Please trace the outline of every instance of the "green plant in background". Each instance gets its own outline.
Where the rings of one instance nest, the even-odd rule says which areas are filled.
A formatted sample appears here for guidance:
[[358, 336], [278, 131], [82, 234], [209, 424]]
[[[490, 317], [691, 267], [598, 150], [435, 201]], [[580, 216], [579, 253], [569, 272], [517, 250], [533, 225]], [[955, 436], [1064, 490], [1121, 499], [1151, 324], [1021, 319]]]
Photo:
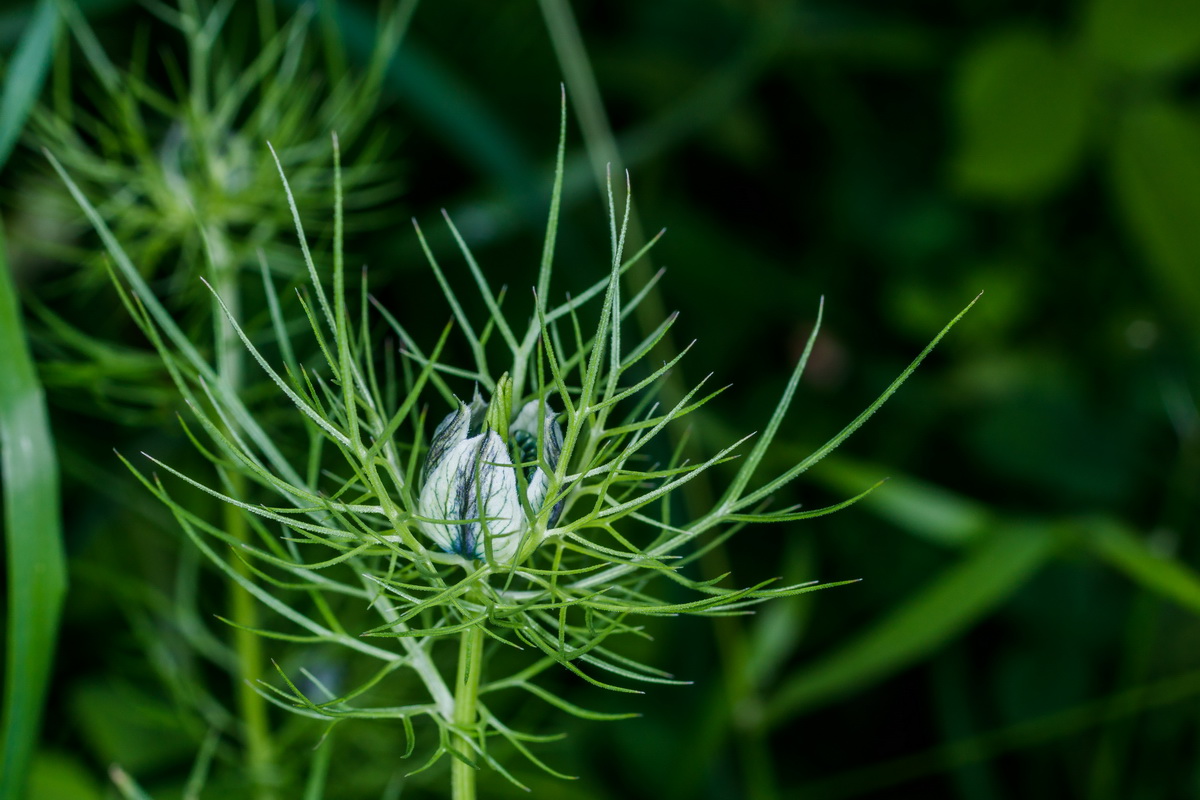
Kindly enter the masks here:
[[1187, 69], [1200, 62], [1200, 6], [1168, 0], [1094, 0], [1081, 6], [1076, 30], [1056, 38], [1035, 25], [994, 32], [965, 53], [958, 70], [954, 107], [961, 136], [951, 170], [958, 184], [973, 195], [1010, 201], [1039, 201], [1064, 188], [1093, 153], [1104, 161], [1114, 202], [1133, 242], [1142, 252], [1161, 290], [1182, 320], [1191, 321], [1200, 302], [1200, 279], [1194, 265], [1200, 260], [1200, 240], [1193, 221], [1200, 216], [1200, 194], [1194, 189], [1200, 176], [1200, 123], [1176, 88]]
[[[81, 11], [71, 2], [61, 6], [96, 88], [91, 108], [81, 107], [59, 91], [52, 104], [34, 113], [28, 137], [57, 154], [89, 196], [105, 198], [96, 208], [124, 244], [146, 279], [160, 281], [164, 301], [192, 332], [211, 325], [207, 297], [196, 289], [201, 274], [220, 289], [236, 312], [242, 302], [244, 277], [269, 268], [278, 279], [300, 281], [304, 264], [290, 237], [291, 220], [271, 192], [272, 174], [256, 153], [268, 139], [289, 171], [293, 192], [304, 206], [330, 191], [328, 131], [338, 130], [344, 148], [354, 156], [344, 175], [346, 202], [360, 225], [371, 225], [367, 209], [398, 192], [397, 182], [379, 164], [391, 151], [386, 130], [374, 124], [384, 70], [397, 52], [417, 2], [381, 5], [374, 41], [361, 74], [349, 71], [337, 40], [314, 44], [312, 10], [306, 7], [279, 25], [271, 2], [257, 2], [257, 38], [245, 24], [228, 29], [235, 4], [227, 1], [210, 5], [184, 0], [177, 9], [156, 5], [153, 9], [167, 27], [178, 32], [187, 54], [182, 66], [166, 55], [165, 64], [175, 94], [161, 92], [147, 74], [146, 41], [139, 42], [129, 69], [118, 69], [106, 54]], [[89, 407], [98, 399], [106, 410], [136, 419], [139, 406], [158, 411], [169, 396], [155, 391], [155, 359], [97, 340], [97, 334], [51, 312], [44, 297], [35, 307], [47, 327], [40, 338], [59, 355], [46, 369], [52, 385], [90, 388]], [[73, 271], [54, 293], [86, 300], [107, 283], [104, 269], [88, 250], [34, 240], [26, 246], [59, 254], [91, 267]], [[227, 374], [236, 366], [231, 328], [217, 324]], [[113, 379], [115, 366], [125, 366], [126, 380]], [[33, 211], [52, 211], [47, 197]], [[323, 55], [325, 79], [314, 69]]]
[[[780, 474], [757, 483], [755, 475], [785, 416], [815, 341], [821, 316], [770, 420], [713, 506], [695, 519], [680, 521], [672, 508], [671, 493], [711, 467], [731, 459], [741, 440], [694, 465], [662, 447], [660, 433], [711, 400], [702, 381], [668, 409], [657, 405], [654, 388], [687, 351], [656, 367], [647, 361], [677, 317], [629, 345], [625, 322], [654, 286], [649, 283], [626, 301], [620, 287], [622, 276], [657, 240], [626, 260], [624, 248], [630, 205], [619, 215], [609, 188], [611, 262], [608, 278], [561, 304], [549, 304], [566, 138], [560, 140], [557, 175], [532, 307], [521, 325], [501, 304], [461, 236], [446, 218], [489, 315], [482, 329], [472, 323], [419, 228], [416, 232], [472, 357], [466, 368], [441, 362], [450, 327], [427, 352], [407, 328], [380, 306], [379, 313], [403, 344], [404, 360], [383, 360], [368, 310], [365, 274], [357, 314], [350, 311], [343, 250], [343, 194], [335, 140], [334, 238], [328, 260], [311, 255], [285, 166], [275, 157], [311, 283], [299, 306], [322, 357], [312, 365], [296, 359], [291, 321], [277, 301], [270, 302], [272, 340], [284, 364], [276, 367], [242, 325], [219, 288], [211, 285], [215, 304], [240, 343], [298, 413], [292, 423], [263, 424], [216, 364], [210, 362], [172, 319], [100, 213], [57, 159], [53, 164], [104, 240], [128, 309], [154, 344], [209, 441], [194, 440], [216, 471], [215, 482], [193, 477], [151, 457], [157, 467], [226, 504], [224, 523], [193, 512], [162, 481], [125, 462], [170, 510], [194, 546], [284, 628], [246, 615], [228, 620], [242, 635], [290, 642], [288, 655], [277, 659], [278, 681], [262, 679], [260, 646], [238, 646], [241, 672], [256, 696], [307, 717], [323, 720], [388, 719], [403, 724], [413, 753], [417, 720], [432, 722], [438, 743], [420, 771], [450, 755], [453, 797], [474, 798], [476, 769], [486, 764], [519, 783], [495, 752], [500, 741], [553, 774], [526, 746], [548, 737], [516, 731], [492, 711], [492, 695], [519, 690], [586, 719], [616, 719], [627, 715], [587, 711], [534, 682], [555, 664], [602, 688], [635, 693], [630, 684], [678, 682], [613, 648], [612, 637], [641, 634], [641, 616], [739, 614], [768, 599], [792, 596], [835, 584], [754, 585], [736, 589], [688, 577], [688, 564], [751, 524], [799, 522], [845, 508], [872, 490], [827, 508], [766, 510], [772, 494], [830, 453], [884, 403], [959, 318], [954, 319], [873, 404], [824, 445]], [[268, 762], [272, 749], [266, 724], [249, 719], [251, 766], [264, 798], [279, 782]], [[451, 408], [426, 440], [428, 389]], [[653, 588], [664, 581], [684, 586], [697, 597], [684, 603], [658, 599]], [[312, 663], [331, 658], [343, 666], [332, 679], [319, 677]], [[386, 689], [407, 699], [397, 706], [364, 702]], [[269, 273], [263, 271], [267, 297], [275, 298]], [[351, 655], [375, 666], [345, 665]], [[447, 648], [457, 658], [447, 673]]]
[[[256, 3], [258, 42], [246, 39], [246, 6], [182, 1], [177, 9], [155, 5], [154, 13], [182, 42], [186, 56], [182, 67], [162, 50], [173, 92], [159, 91], [147, 61], [148, 37], [135, 42], [131, 68], [117, 69], [104, 51], [80, 8], [71, 2], [41, 4], [19, 59], [11, 64], [4, 100], [6, 120], [0, 141], [6, 155], [24, 127], [24, 113], [33, 107], [26, 139], [55, 151], [91, 195], [104, 198], [96, 210], [121, 236], [145, 280], [155, 282], [169, 311], [201, 346], [215, 350], [222, 382], [235, 391], [247, 391], [233, 328], [209, 314], [208, 294], [196, 291], [200, 275], [220, 287], [229, 305], [239, 308], [249, 283], [251, 305], [262, 301], [252, 293], [263, 270], [295, 284], [304, 265], [293, 243], [292, 217], [263, 192], [262, 159], [247, 159], [250, 142], [257, 148], [270, 135], [301, 199], [326, 195], [332, 188], [327, 131], [337, 127], [357, 163], [345, 171], [345, 197], [361, 223], [369, 219], [365, 209], [396, 193], [397, 184], [379, 162], [390, 151], [385, 133], [372, 123], [380, 101], [382, 72], [395, 54], [417, 3], [382, 5], [365, 69], [351, 72], [339, 42], [328, 35], [319, 48], [312, 45], [312, 10], [304, 9], [279, 26], [272, 2]], [[122, 342], [124, 332], [110, 315], [82, 314], [109, 280], [94, 251], [68, 245], [69, 225], [47, 236], [46, 218], [62, 222], [61, 184], [25, 174], [26, 203], [18, 211], [22, 250], [71, 260], [77, 266], [47, 292], [25, 298], [39, 320], [31, 332], [45, 383], [60, 403], [106, 419], [145, 423], [173, 403], [158, 357]], [[38, 564], [54, 555], [49, 542], [39, 554], [25, 545], [51, 533], [36, 514], [21, 522], [24, 499], [9, 503], [14, 618], [44, 621], [40, 635], [51, 641], [55, 604], [36, 600], [38, 585], [51, 594], [55, 576]], [[25, 694], [29, 700], [5, 705], [13, 711], [4, 732], [14, 764], [5, 768], [6, 791], [16, 791], [25, 774], [18, 743], [29, 741], [40, 692], [33, 683], [22, 690], [23, 670], [9, 668], [10, 695]], [[274, 760], [266, 733], [265, 702], [247, 687], [237, 697], [247, 760], [257, 780], [266, 781]], [[71, 96], [66, 49], [60, 49], [51, 103], [33, 108], [41, 76], [53, 60], [54, 33], [68, 28], [88, 70], [89, 103], [79, 104]], [[192, 674], [185, 678], [147, 649], [176, 700], [215, 727], [229, 717]], [[168, 610], [152, 607], [152, 588], [133, 585], [138, 612], [189, 636], [187, 624]], [[48, 645], [24, 644], [26, 624], [10, 626], [13, 656], [35, 670], [49, 655]], [[234, 584], [228, 593], [228, 614], [244, 626], [253, 625], [257, 613], [248, 595]], [[257, 638], [235, 632], [233, 646], [245, 665], [259, 665]], [[218, 663], [228, 663], [220, 644], [190, 637], [192, 645]], [[5, 447], [10, 473], [18, 468], [19, 448]], [[29, 465], [31, 482], [54, 464]], [[233, 535], [246, 535], [234, 518], [227, 528]], [[14, 479], [5, 481], [6, 492], [21, 485]], [[22, 609], [37, 604], [37, 615]], [[325, 69], [314, 69], [322, 55]], [[55, 488], [47, 477], [44, 492]]]

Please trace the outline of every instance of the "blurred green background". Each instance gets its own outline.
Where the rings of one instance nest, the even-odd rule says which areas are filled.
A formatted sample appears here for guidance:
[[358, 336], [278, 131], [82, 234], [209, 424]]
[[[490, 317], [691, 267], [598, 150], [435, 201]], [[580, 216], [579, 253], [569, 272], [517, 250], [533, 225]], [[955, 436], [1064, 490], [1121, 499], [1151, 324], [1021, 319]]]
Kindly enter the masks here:
[[[1200, 436], [1196, 398], [1200, 332], [1200, 3], [1180, 0], [805, 2], [712, 0], [425, 2], [387, 68], [353, 154], [366, 176], [348, 247], [371, 271], [372, 291], [410, 328], [432, 335], [449, 318], [408, 223], [415, 216], [450, 259], [438, 212], [447, 208], [491, 279], [523, 300], [537, 270], [563, 82], [569, 98], [567, 177], [556, 280], [560, 291], [589, 284], [606, 272], [608, 234], [597, 179], [607, 163], [630, 170], [640, 228], [668, 231], [650, 258], [667, 271], [653, 305], [681, 312], [677, 346], [698, 338], [681, 376], [733, 384], [695, 425], [695, 445], [708, 453], [765, 423], [825, 296], [825, 322], [773, 464], [798, 461], [863, 409], [950, 318], [982, 291], [980, 302], [876, 418], [779, 501], [817, 508], [892, 476], [866, 503], [813, 522], [747, 531], [701, 563], [707, 578], [729, 570], [741, 586], [769, 576], [862, 582], [765, 606], [755, 617], [654, 621], [638, 655], [695, 685], [656, 688], [643, 697], [612, 696], [559, 674], [556, 688], [586, 706], [642, 712], [636, 721], [585, 724], [544, 707], [518, 709], [525, 727], [570, 734], [537, 754], [581, 781], [566, 783], [525, 769], [536, 798], [1180, 798], [1200, 796], [1200, 541]], [[75, 22], [33, 42], [50, 70], [0, 183], [9, 254], [58, 449], [70, 583], [34, 775], [36, 800], [115, 796], [105, 773], [117, 763], [156, 797], [180, 797], [195, 754], [232, 691], [220, 669], [190, 654], [201, 625], [224, 637], [203, 600], [221, 589], [182, 544], [169, 519], [122, 474], [111, 449], [195, 459], [173, 416], [180, 406], [104, 277], [93, 239], [37, 149], [58, 142], [45, 120], [74, 107], [78, 122], [111, 112]], [[183, 41], [153, 4], [80, 0], [75, 13], [120, 71], [141, 60], [143, 80], [168, 96], [188, 84]], [[299, 83], [316, 94], [360, 74], [376, 34], [374, 6], [343, 0], [316, 8]], [[373, 797], [412, 766], [400, 761], [402, 731], [363, 721], [340, 728], [327, 798]], [[237, 4], [223, 29], [234, 66], [253, 58], [263, 7], [287, 20], [301, 4]], [[10, 89], [23, 42], [36, 38], [43, 2], [0, 11], [0, 40]], [[440, 772], [404, 784], [403, 797], [439, 797]], [[495, 775], [483, 776], [483, 797], [523, 796]], [[318, 180], [304, 218], [328, 222]], [[198, 614], [179, 601], [181, 575], [192, 581]], [[289, 756], [305, 761], [315, 740], [296, 736]], [[173, 297], [188, 291], [159, 274], [159, 288]], [[163, 245], [165, 270], [188, 248]], [[251, 141], [251, 158], [269, 164], [264, 141]], [[91, 127], [84, 138], [122, 156]]]

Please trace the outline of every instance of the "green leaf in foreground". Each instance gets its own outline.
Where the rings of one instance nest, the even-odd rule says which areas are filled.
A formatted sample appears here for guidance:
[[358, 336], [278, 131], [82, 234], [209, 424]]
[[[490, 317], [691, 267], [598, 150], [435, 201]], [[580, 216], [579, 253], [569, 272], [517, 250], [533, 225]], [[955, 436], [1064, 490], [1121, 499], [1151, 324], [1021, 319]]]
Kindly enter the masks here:
[[42, 704], [51, 672], [56, 632], [66, 583], [61, 531], [57, 464], [43, 394], [25, 342], [19, 306], [9, 273], [3, 237], [0, 233], [0, 478], [3, 482], [5, 539], [8, 570], [8, 603], [3, 728], [0, 732], [0, 800], [16, 800], [20, 797], [37, 736]]

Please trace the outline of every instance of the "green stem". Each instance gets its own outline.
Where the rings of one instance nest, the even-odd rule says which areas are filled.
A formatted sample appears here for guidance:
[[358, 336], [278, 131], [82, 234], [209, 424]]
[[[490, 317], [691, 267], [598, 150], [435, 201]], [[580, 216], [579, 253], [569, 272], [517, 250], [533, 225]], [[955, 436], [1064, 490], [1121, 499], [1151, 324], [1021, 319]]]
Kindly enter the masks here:
[[[464, 740], [468, 740], [472, 736], [477, 723], [477, 707], [484, 635], [482, 627], [475, 626], [464, 631], [461, 635], [455, 693], [455, 705], [454, 722]], [[451, 774], [452, 800], [475, 800], [475, 789], [476, 767], [456, 758], [452, 760]], [[468, 748], [467, 755], [472, 752]]]
[[[274, 800], [273, 781], [273, 750], [266, 702], [255, 689], [263, 677], [263, 653], [261, 639], [250, 630], [260, 627], [257, 600], [245, 589], [237, 583], [230, 585], [228, 600], [231, 619], [237, 626], [234, 630], [234, 645], [238, 663], [237, 706], [244, 727], [246, 764], [258, 800]], [[233, 315], [240, 312], [240, 291], [237, 265], [228, 250], [221, 230], [210, 230], [208, 234], [209, 253], [215, 288]], [[232, 392], [239, 392], [242, 384], [242, 349], [232, 325], [225, 315], [217, 314], [217, 365], [220, 378]], [[224, 519], [227, 533], [240, 543], [251, 543], [250, 531], [241, 509], [225, 504]], [[246, 490], [245, 475], [234, 471], [229, 477], [232, 495], [244, 499]], [[236, 557], [231, 564], [239, 575], [250, 581], [254, 577], [247, 564]]]
[[[231, 618], [239, 627], [234, 629], [234, 644], [239, 666], [238, 707], [245, 729], [246, 763], [259, 800], [272, 800], [275, 796], [271, 789], [273, 768], [273, 752], [266, 703], [254, 688], [263, 679], [263, 656], [261, 640], [258, 635], [243, 628], [255, 628], [259, 626], [259, 614], [255, 598], [238, 584], [231, 584], [229, 596]], [[250, 542], [249, 532], [241, 511], [234, 506], [225, 505], [225, 520], [228, 533], [240, 542]], [[239, 574], [248, 579], [254, 578], [248, 567], [241, 559], [234, 559], [233, 565]], [[233, 490], [240, 493], [245, 484], [244, 475], [234, 474], [230, 476]]]

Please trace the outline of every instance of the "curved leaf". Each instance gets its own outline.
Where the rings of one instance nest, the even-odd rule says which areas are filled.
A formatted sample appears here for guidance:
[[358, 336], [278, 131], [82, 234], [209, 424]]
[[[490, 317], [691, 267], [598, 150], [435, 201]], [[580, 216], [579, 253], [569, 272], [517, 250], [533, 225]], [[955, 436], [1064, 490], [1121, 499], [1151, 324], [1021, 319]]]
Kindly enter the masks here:
[[981, 545], [864, 634], [785, 682], [770, 704], [772, 723], [777, 723], [881, 679], [922, 658], [990, 612], [1053, 556], [1060, 540], [1052, 526], [1015, 524], [999, 528]]

